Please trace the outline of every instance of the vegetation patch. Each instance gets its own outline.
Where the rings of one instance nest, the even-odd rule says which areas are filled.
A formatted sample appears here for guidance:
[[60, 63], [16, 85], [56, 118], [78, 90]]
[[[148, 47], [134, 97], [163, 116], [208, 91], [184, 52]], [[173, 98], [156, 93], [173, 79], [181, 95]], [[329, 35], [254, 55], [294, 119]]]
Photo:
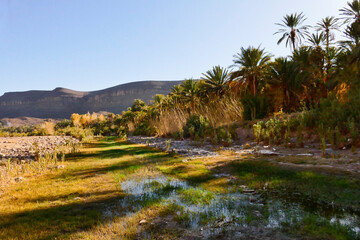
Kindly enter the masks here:
[[212, 192], [200, 189], [190, 188], [188, 189], [184, 189], [179, 192], [182, 200], [186, 202], [187, 203], [195, 205], [206, 205], [210, 204], [212, 199], [214, 199], [215, 195]]

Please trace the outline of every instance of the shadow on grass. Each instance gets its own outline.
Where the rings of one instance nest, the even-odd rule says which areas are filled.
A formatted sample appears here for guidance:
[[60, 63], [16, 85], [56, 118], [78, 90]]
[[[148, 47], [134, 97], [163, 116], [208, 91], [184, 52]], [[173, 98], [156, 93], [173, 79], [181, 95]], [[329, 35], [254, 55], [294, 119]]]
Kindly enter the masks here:
[[[125, 217], [121, 226], [127, 226], [128, 222], [124, 220], [128, 215], [129, 211], [135, 214], [147, 208], [157, 205], [175, 189], [165, 185], [156, 190], [150, 195], [145, 193], [141, 196], [137, 195], [126, 195], [117, 191], [106, 191], [95, 193], [100, 199], [89, 201], [87, 200], [74, 202], [58, 206], [52, 206], [45, 208], [11, 214], [0, 214], [0, 239], [66, 239], [75, 236], [79, 232], [83, 233], [89, 231], [91, 237], [93, 232], [95, 238], [97, 233], [92, 231], [98, 226], [104, 227], [104, 224], [112, 221], [116, 217], [117, 219]], [[75, 194], [68, 195], [59, 195], [54, 197], [33, 199], [34, 202], [64, 200], [76, 197], [86, 197], [86, 194]], [[121, 232], [117, 233], [133, 239], [137, 236], [137, 231], [131, 232]], [[126, 198], [126, 207], [119, 203]], [[112, 214], [104, 214], [111, 208]]]
[[89, 229], [95, 225], [101, 223], [101, 211], [98, 211], [106, 205], [118, 201], [119, 197], [110, 197], [112, 198], [103, 199], [91, 202], [78, 202], [59, 206], [40, 209], [13, 214], [0, 214], [0, 233], [1, 239], [55, 239], [60, 237], [63, 239], [76, 232]]
[[108, 166], [94, 167], [90, 169], [83, 169], [68, 171], [57, 176], [53, 177], [53, 179], [65, 179], [78, 178], [83, 179], [95, 177], [95, 176], [109, 173], [110, 172], [121, 171], [128, 174], [132, 173], [142, 167], [146, 167], [146, 166], [150, 167], [154, 164], [159, 164], [165, 162], [167, 162], [171, 156], [173, 155], [159, 152], [159, 155], [155, 155], [145, 156], [142, 158], [137, 158], [130, 160], [119, 160], [118, 162], [109, 164]]
[[[60, 206], [51, 207], [13, 214], [0, 214], [0, 239], [37, 239], [41, 240], [46, 239], [67, 239], [79, 232], [85, 232], [90, 230], [97, 226], [102, 225], [112, 220], [108, 218], [104, 215], [105, 210], [115, 206], [119, 203], [123, 197], [121, 196], [113, 196], [89, 202], [90, 201], [84, 201], [72, 203]], [[143, 203], [143, 208], [150, 207], [160, 202], [161, 198], [152, 198]], [[117, 209], [116, 214], [112, 217], [125, 217], [127, 212], [126, 209]], [[133, 196], [128, 196], [128, 200], [139, 203], [137, 198]]]
[[136, 146], [132, 143], [123, 141], [124, 142], [114, 142], [109, 144], [103, 143], [93, 143], [88, 145], [89, 148], [102, 149], [104, 148], [104, 150], [97, 150], [93, 152], [77, 153], [69, 154], [66, 159], [69, 161], [77, 162], [86, 159], [91, 158], [95, 158], [96, 160], [103, 159], [109, 159], [120, 158], [128, 155], [131, 156], [141, 156], [150, 155], [146, 157], [152, 158], [167, 157], [175, 156], [173, 155], [175, 154], [162, 152], [156, 149], [143, 146]]
[[81, 193], [75, 192], [68, 194], [60, 194], [60, 195], [44, 197], [32, 198], [26, 201], [26, 202], [39, 203], [46, 202], [51, 201], [49, 202], [60, 201], [72, 200], [75, 198], [85, 198], [90, 196], [94, 197], [95, 196], [104, 196], [115, 193], [113, 192], [115, 191], [102, 191], [98, 192], [86, 193]]

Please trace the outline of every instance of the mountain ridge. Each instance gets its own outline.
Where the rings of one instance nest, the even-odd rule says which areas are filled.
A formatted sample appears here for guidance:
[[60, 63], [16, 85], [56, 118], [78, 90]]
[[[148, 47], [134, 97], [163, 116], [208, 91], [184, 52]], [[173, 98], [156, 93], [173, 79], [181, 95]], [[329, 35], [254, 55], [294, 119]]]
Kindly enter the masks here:
[[137, 81], [118, 85], [100, 90], [92, 91], [78, 91], [66, 88], [58, 87], [52, 90], [33, 90], [18, 92], [7, 92], [0, 96], [0, 118], [11, 117], [26, 117], [49, 118], [69, 118], [72, 113], [77, 113], [81, 114], [89, 112], [97, 112], [104, 111], [116, 113], [120, 113], [132, 104], [135, 99], [139, 98], [148, 103], [155, 94], [168, 94], [173, 86], [181, 83], [183, 81]]

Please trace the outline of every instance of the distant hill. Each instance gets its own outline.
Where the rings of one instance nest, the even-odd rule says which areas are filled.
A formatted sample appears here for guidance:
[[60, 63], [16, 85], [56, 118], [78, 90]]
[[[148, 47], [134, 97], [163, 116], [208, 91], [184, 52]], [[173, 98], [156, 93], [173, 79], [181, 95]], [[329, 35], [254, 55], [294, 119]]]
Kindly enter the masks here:
[[0, 118], [32, 117], [41, 118], [69, 118], [72, 113], [76, 113], [83, 114], [89, 112], [97, 112], [104, 111], [108, 112], [119, 113], [131, 106], [134, 100], [139, 98], [148, 103], [155, 94], [168, 94], [172, 87], [181, 83], [181, 81], [143, 81], [124, 84], [102, 90], [87, 92], [83, 92], [62, 88], [56, 88], [51, 91], [38, 91], [12, 92], [6, 93], [0, 97]]

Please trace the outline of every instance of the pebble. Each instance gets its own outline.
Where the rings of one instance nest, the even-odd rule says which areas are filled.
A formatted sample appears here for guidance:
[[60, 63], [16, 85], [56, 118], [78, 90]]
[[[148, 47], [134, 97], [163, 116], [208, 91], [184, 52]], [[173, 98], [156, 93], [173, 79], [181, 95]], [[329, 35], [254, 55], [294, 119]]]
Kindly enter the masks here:
[[245, 189], [244, 188], [243, 193], [254, 193], [255, 191], [256, 190], [249, 189]]
[[13, 181], [18, 182], [22, 182], [23, 181], [23, 177], [17, 177], [13, 179], [15, 180]]
[[147, 220], [145, 219], [143, 219], [139, 221], [139, 224], [143, 224], [147, 223]]
[[65, 165], [58, 165], [54, 168], [59, 169], [64, 169], [65, 167]]

